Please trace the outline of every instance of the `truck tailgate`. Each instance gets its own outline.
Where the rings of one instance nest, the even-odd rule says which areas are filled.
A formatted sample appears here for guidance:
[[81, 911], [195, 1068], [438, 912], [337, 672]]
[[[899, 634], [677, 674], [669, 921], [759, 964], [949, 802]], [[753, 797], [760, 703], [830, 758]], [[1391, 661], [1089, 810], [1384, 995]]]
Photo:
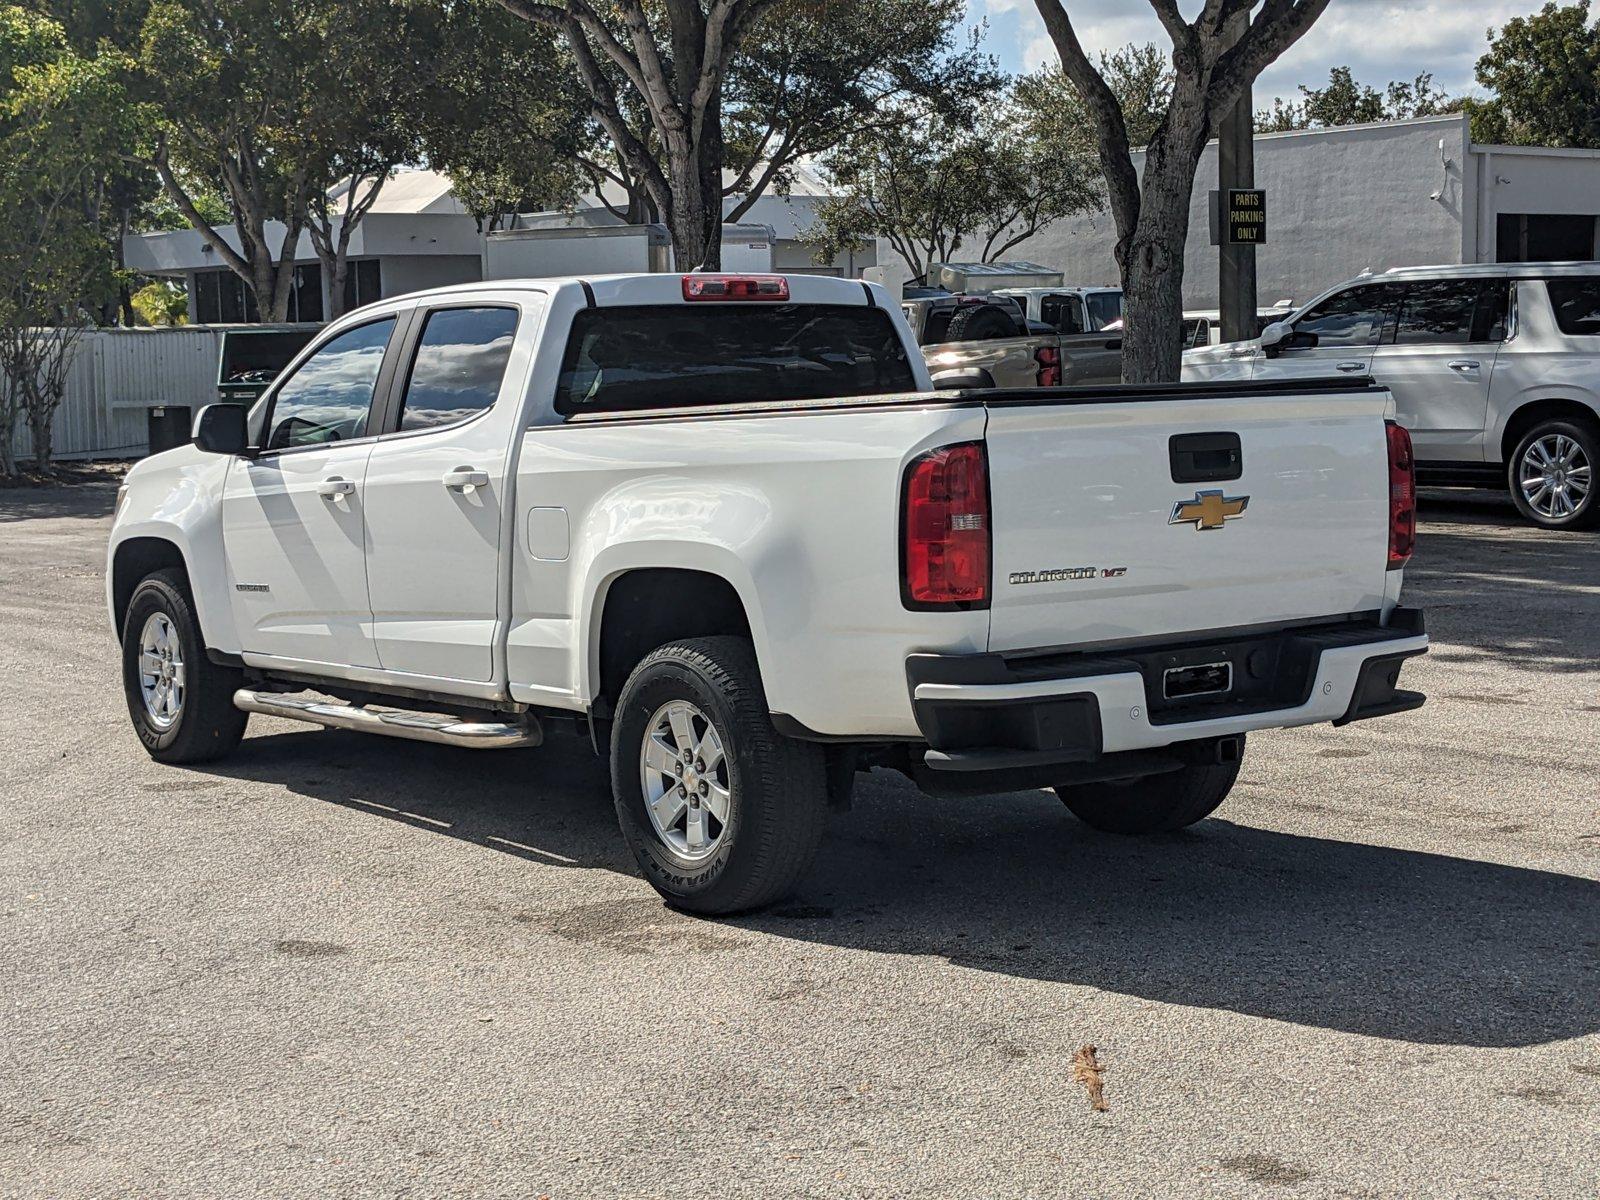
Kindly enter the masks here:
[[[1388, 536], [1388, 472], [1384, 419], [1390, 395], [1379, 387], [1330, 384], [1126, 389], [990, 397], [986, 427], [994, 540], [990, 650], [1008, 651], [1159, 637], [1380, 610], [1385, 598]], [[1233, 434], [1240, 458], [1235, 471], [1226, 464]]]

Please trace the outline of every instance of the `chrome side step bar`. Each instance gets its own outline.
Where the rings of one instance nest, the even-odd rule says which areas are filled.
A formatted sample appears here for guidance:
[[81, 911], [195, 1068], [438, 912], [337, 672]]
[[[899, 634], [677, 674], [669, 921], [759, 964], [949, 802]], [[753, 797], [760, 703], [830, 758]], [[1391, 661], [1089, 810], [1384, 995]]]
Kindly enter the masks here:
[[526, 723], [465, 721], [452, 716], [372, 708], [308, 699], [241, 688], [233, 697], [235, 707], [247, 713], [258, 713], [335, 728], [362, 731], [393, 737], [475, 749], [497, 749], [536, 746], [542, 743], [542, 726], [530, 715], [525, 718]]

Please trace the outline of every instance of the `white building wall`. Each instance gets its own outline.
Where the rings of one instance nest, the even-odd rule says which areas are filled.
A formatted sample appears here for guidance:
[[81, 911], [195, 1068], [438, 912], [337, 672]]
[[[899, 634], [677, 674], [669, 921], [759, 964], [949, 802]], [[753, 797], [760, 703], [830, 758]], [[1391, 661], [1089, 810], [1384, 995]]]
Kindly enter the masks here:
[[483, 260], [480, 254], [465, 255], [401, 256], [380, 257], [381, 282], [385, 298], [427, 289], [477, 281], [483, 279]]
[[[1472, 254], [1477, 171], [1465, 167], [1469, 145], [1466, 118], [1453, 116], [1256, 137], [1256, 185], [1267, 190], [1267, 244], [1258, 250], [1258, 295], [1265, 305], [1286, 298], [1303, 300], [1360, 272], [1404, 265], [1457, 262]], [[1063, 270], [1068, 285], [1116, 285], [1120, 280], [1114, 257], [1115, 227], [1108, 210], [1099, 214], [1056, 223], [1006, 253], [1008, 258], [1028, 260]], [[1218, 175], [1214, 142], [1202, 154], [1192, 199], [1184, 285], [1186, 305], [1200, 309], [1217, 308], [1217, 251], [1210, 241], [1209, 196]], [[908, 277], [903, 264], [883, 242], [879, 245], [879, 260], [892, 291]]]

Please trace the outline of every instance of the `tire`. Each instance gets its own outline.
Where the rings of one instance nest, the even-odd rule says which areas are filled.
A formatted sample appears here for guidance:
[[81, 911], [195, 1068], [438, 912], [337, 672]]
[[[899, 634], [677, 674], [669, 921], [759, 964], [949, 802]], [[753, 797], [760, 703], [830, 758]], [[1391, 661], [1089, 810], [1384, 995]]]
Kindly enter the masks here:
[[[135, 589], [124, 618], [122, 654], [125, 697], [135, 731], [151, 757], [163, 763], [180, 764], [205, 762], [224, 756], [235, 749], [243, 736], [249, 715], [235, 708], [232, 696], [243, 683], [242, 672], [210, 662], [182, 573], [163, 569], [145, 578]], [[147, 701], [142, 660], [147, 632], [158, 638], [164, 630], [175, 664], [165, 668], [181, 686], [175, 704]], [[161, 662], [163, 655], [158, 652], [154, 661]]]
[[1176, 771], [1127, 782], [1109, 782], [1057, 787], [1055, 792], [1074, 816], [1097, 830], [1117, 834], [1138, 835], [1170, 832], [1196, 824], [1216, 810], [1231, 791], [1241, 767], [1242, 760], [1224, 764], [1191, 764]]
[[[639, 663], [622, 690], [612, 727], [611, 760], [614, 799], [623, 835], [648, 881], [672, 907], [695, 913], [722, 915], [758, 909], [788, 895], [810, 867], [823, 833], [827, 815], [825, 754], [822, 747], [781, 736], [772, 726], [751, 643], [736, 637], [709, 637], [665, 645]], [[713, 749], [689, 763], [677, 762], [678, 777], [660, 769], [683, 742], [695, 747], [722, 745], [722, 763], [712, 762]], [[685, 789], [674, 799], [667, 787], [653, 810], [645, 789], [660, 790], [669, 778], [682, 778]], [[688, 736], [679, 736], [678, 718], [688, 721]], [[645, 758], [648, 749], [652, 758], [648, 776]]]
[[946, 337], [949, 342], [982, 341], [1020, 336], [1016, 319], [1005, 309], [993, 304], [982, 304], [962, 308], [951, 319]]
[[[1524, 434], [1507, 464], [1507, 486], [1514, 505], [1526, 520], [1545, 529], [1570, 530], [1593, 528], [1600, 520], [1600, 499], [1596, 496], [1595, 477], [1600, 464], [1600, 425], [1564, 419], [1552, 419], [1538, 423]], [[1587, 485], [1580, 495], [1577, 485]]]

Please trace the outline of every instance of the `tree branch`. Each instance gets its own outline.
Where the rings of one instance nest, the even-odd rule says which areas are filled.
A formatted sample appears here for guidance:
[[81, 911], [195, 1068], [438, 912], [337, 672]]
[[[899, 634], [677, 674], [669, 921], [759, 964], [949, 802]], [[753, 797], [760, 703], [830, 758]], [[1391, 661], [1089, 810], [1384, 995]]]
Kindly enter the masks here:
[[1238, 43], [1220, 57], [1211, 78], [1206, 97], [1209, 110], [1216, 115], [1228, 111], [1262, 71], [1305, 34], [1326, 9], [1331, 0], [1267, 0]]
[[169, 198], [195, 229], [235, 273], [246, 279], [251, 278], [251, 266], [211, 225], [199, 211], [192, 199], [183, 188], [171, 168], [164, 136], [158, 144], [152, 163]]
[[1137, 227], [1141, 205], [1139, 178], [1132, 164], [1127, 126], [1119, 101], [1088, 57], [1060, 0], [1034, 0], [1061, 59], [1062, 69], [1095, 119], [1099, 135], [1101, 165], [1108, 184], [1111, 206], [1121, 242], [1126, 242]]

